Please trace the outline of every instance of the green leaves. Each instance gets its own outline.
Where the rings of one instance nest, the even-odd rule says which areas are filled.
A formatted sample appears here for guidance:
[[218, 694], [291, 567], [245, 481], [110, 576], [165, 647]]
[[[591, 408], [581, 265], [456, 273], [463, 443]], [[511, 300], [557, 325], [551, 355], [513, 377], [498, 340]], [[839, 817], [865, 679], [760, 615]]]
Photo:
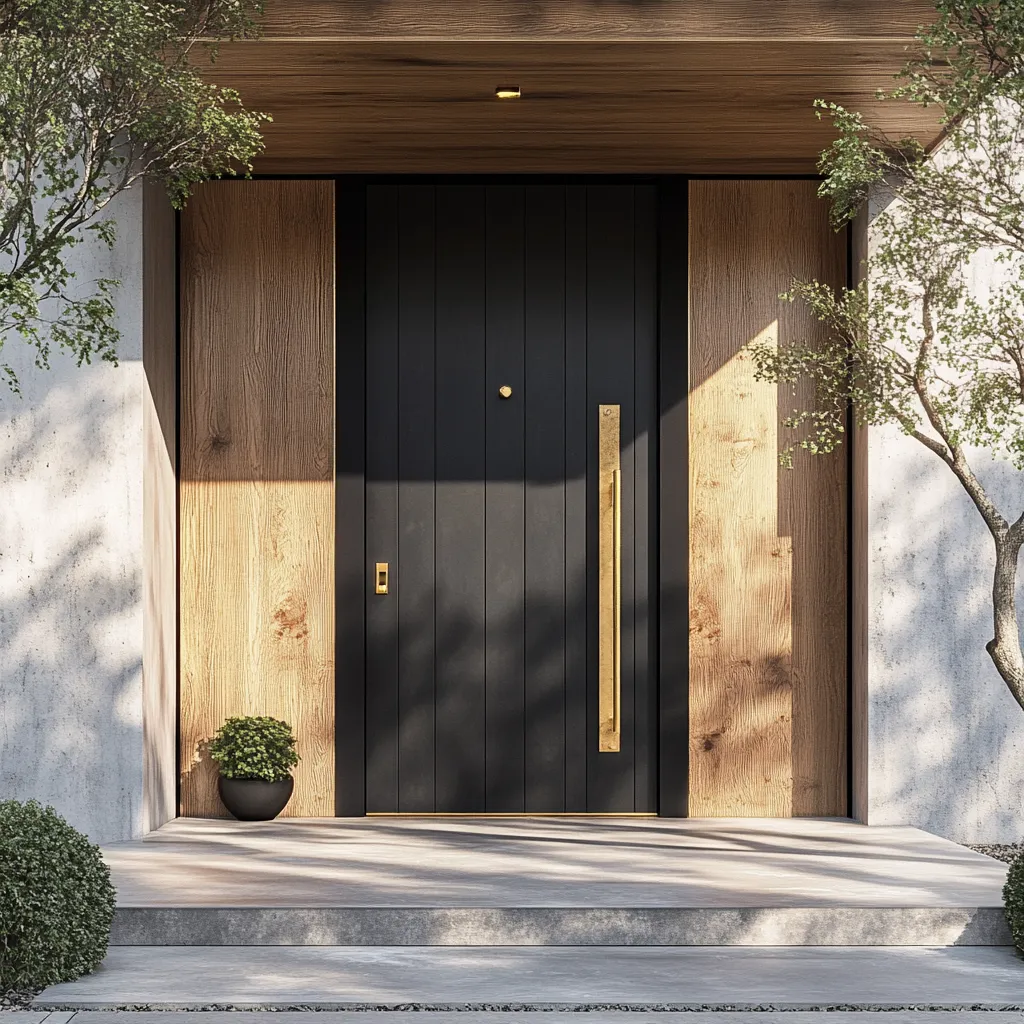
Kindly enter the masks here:
[[230, 717], [222, 725], [208, 748], [223, 777], [235, 779], [256, 779], [272, 782], [288, 779], [291, 770], [300, 760], [295, 748], [296, 742], [289, 724], [271, 717]]
[[761, 379], [786, 383], [806, 377], [815, 382], [815, 407], [796, 410], [787, 421], [797, 434], [782, 456], [788, 462], [795, 448], [827, 453], [841, 443], [843, 422], [851, 404], [862, 424], [894, 423], [950, 462], [966, 460], [965, 450], [980, 448], [1008, 459], [1024, 471], [1024, 186], [1024, 0], [938, 0], [936, 23], [920, 31], [919, 44], [888, 101], [940, 106], [947, 133], [939, 149], [929, 155], [913, 140], [889, 140], [857, 113], [820, 100], [817, 113], [832, 118], [839, 137], [821, 157], [822, 195], [830, 200], [836, 227], [849, 220], [872, 194], [871, 247], [864, 286], [837, 293], [817, 282], [797, 282], [788, 298], [806, 303], [827, 331], [825, 344], [797, 343], [777, 353], [760, 346], [753, 353]]
[[1004, 901], [1006, 918], [1015, 944], [1020, 951], [1024, 952], [1024, 855], [1018, 854], [1009, 867], [1002, 894]]
[[52, 984], [70, 981], [97, 968], [105, 956], [115, 905], [115, 894], [108, 869], [98, 849], [53, 810], [34, 801], [23, 804], [13, 801], [0, 802], [0, 992], [12, 990], [36, 990]]
[[[76, 281], [68, 265], [69, 253], [91, 233], [109, 247], [115, 243], [115, 225], [107, 210], [112, 200], [146, 174], [163, 181], [173, 203], [179, 207], [199, 181], [247, 171], [262, 146], [260, 127], [268, 115], [245, 111], [236, 92], [204, 83], [198, 68], [216, 56], [216, 39], [254, 36], [261, 0], [0, 0], [0, 344], [17, 335], [36, 349], [36, 365], [47, 367], [53, 346], [69, 350], [80, 364], [96, 358], [115, 362], [119, 336], [114, 320], [113, 281]], [[17, 390], [16, 376], [5, 366], [9, 386]]]

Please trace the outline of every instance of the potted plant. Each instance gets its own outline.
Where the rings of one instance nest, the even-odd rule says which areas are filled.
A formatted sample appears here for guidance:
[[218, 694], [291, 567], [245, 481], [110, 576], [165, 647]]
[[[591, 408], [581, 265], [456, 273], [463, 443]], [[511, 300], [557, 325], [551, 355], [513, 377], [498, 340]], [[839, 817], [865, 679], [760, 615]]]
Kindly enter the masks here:
[[235, 818], [245, 821], [259, 821], [272, 820], [284, 809], [293, 792], [292, 768], [299, 762], [295, 738], [288, 723], [271, 717], [245, 716], [226, 719], [208, 748], [219, 769], [218, 789], [222, 802]]

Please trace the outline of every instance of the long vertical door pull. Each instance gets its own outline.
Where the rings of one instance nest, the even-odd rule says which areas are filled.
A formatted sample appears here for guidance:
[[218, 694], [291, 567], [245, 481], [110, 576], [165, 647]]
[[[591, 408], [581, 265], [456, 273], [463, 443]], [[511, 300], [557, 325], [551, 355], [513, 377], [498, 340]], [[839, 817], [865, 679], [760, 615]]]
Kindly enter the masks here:
[[619, 752], [621, 731], [621, 486], [620, 449], [620, 405], [599, 405], [599, 514], [598, 518], [599, 574], [599, 752]]

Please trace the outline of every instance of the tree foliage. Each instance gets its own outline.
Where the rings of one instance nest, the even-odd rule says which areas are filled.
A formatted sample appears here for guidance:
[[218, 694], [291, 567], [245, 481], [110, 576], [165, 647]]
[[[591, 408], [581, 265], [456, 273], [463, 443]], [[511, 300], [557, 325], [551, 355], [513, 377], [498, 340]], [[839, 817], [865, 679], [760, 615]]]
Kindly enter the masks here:
[[[854, 111], [820, 100], [817, 114], [833, 118], [838, 139], [821, 155], [822, 196], [831, 201], [834, 225], [843, 227], [869, 199], [879, 209], [872, 222], [872, 240], [863, 284], [838, 293], [818, 282], [796, 282], [786, 299], [805, 302], [828, 331], [824, 345], [798, 343], [778, 350], [760, 344], [752, 348], [759, 378], [787, 384], [809, 376], [817, 396], [812, 408], [797, 409], [787, 421], [797, 438], [782, 457], [791, 463], [794, 448], [827, 454], [842, 442], [851, 405], [862, 425], [895, 424], [934, 454], [953, 472], [981, 515], [996, 545], [996, 566], [993, 590], [994, 636], [986, 649], [1016, 699], [1024, 708], [1024, 666], [1015, 607], [1016, 564], [1024, 537], [1024, 507], [1000, 510], [971, 465], [980, 451], [1008, 459], [1024, 473], [1024, 0], [938, 0], [936, 23], [919, 31], [917, 49], [886, 99], [935, 109], [943, 126], [943, 140], [931, 154], [916, 140], [891, 138]], [[977, 267], [986, 267], [984, 288], [971, 285]]]
[[[173, 203], [179, 207], [197, 182], [245, 169], [262, 146], [260, 124], [266, 116], [244, 110], [236, 92], [203, 82], [201, 65], [216, 58], [216, 41], [255, 35], [261, 0], [0, 0], [0, 343], [17, 335], [36, 348], [36, 365], [47, 367], [53, 345], [70, 351], [80, 364], [96, 358], [115, 362], [119, 336], [114, 322], [113, 279], [78, 283], [68, 265], [69, 252], [91, 235], [112, 246], [116, 227], [108, 209], [113, 199], [147, 174], [163, 182]], [[1, 367], [15, 392], [19, 381], [9, 366]]]

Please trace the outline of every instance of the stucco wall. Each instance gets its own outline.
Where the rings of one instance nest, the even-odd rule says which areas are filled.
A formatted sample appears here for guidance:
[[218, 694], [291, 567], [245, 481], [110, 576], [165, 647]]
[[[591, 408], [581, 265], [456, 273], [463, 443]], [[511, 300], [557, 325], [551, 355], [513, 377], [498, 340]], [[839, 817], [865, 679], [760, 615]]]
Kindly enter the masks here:
[[142, 189], [120, 196], [114, 211], [120, 230], [113, 252], [98, 244], [83, 245], [72, 254], [79, 280], [113, 276], [123, 282], [115, 298], [123, 337], [118, 368], [105, 363], [77, 369], [73, 361], [55, 353], [51, 372], [35, 369], [29, 348], [12, 338], [2, 355], [19, 372], [24, 395], [19, 399], [0, 387], [0, 467], [4, 478], [0, 509], [0, 797], [35, 798], [52, 805], [97, 842], [141, 835], [143, 785], [142, 688], [143, 416], [142, 321]]
[[[991, 588], [994, 557], [992, 543], [981, 518], [951, 472], [923, 446], [894, 429], [872, 428], [868, 434], [868, 730], [867, 817], [870, 824], [911, 824], [962, 842], [1009, 842], [1024, 839], [1024, 715], [991, 664], [984, 645], [992, 636]], [[1006, 463], [978, 455], [972, 463], [1007, 515], [1017, 516], [1024, 508], [1022, 477]], [[984, 256], [968, 269], [972, 290], [980, 297], [1001, 269]], [[881, 194], [873, 201], [872, 218], [887, 200]]]

